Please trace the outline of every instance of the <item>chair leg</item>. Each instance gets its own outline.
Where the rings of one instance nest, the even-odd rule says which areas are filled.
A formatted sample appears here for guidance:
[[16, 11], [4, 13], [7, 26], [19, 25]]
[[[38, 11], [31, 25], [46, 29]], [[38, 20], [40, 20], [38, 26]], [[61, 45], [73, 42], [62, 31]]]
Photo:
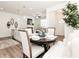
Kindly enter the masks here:
[[28, 58], [24, 53], [23, 54], [23, 58]]
[[25, 54], [23, 52], [23, 58], [25, 58]]
[[37, 58], [42, 58], [43, 56], [46, 52], [43, 52], [43, 53], [36, 57]]

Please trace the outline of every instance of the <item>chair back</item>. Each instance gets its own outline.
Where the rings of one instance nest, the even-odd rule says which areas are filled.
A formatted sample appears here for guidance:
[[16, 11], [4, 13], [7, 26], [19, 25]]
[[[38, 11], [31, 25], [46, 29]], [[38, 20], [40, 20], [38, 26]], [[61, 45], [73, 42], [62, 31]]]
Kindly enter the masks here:
[[27, 31], [19, 31], [21, 39], [23, 49], [23, 53], [29, 58], [32, 57], [31, 48], [31, 46], [30, 41], [28, 36]]
[[32, 29], [30, 28], [26, 28], [28, 29], [24, 29], [27, 31], [29, 36], [32, 35]]
[[55, 28], [53, 27], [49, 27], [51, 28], [47, 28], [47, 34], [50, 35], [55, 35]]

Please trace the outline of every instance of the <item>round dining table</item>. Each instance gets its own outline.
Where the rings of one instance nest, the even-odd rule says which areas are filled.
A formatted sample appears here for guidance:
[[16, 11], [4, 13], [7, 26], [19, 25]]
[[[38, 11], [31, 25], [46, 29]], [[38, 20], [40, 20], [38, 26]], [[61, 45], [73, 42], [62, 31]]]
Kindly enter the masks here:
[[30, 40], [31, 42], [44, 47], [45, 52], [47, 52], [50, 47], [50, 43], [53, 43], [53, 45], [56, 41], [57, 37], [53, 38], [55, 39], [50, 39], [43, 37], [42, 37], [38, 40], [33, 40], [31, 37]]

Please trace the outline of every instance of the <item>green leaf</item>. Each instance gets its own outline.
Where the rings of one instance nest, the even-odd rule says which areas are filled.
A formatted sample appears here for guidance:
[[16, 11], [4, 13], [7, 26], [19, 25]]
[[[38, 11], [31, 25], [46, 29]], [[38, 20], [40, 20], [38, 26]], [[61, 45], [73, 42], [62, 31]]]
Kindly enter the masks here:
[[64, 20], [68, 25], [73, 27], [74, 28], [79, 28], [79, 16], [78, 12], [79, 14], [78, 9], [76, 4], [72, 4], [69, 2], [63, 10], [63, 15], [65, 16], [64, 19]]

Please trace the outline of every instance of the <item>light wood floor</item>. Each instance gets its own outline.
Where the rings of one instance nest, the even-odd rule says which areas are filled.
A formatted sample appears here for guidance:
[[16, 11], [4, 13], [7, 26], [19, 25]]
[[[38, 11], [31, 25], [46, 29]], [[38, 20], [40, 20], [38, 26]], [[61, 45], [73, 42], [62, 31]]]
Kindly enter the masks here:
[[4, 49], [0, 50], [0, 58], [21, 58], [22, 56], [21, 50], [19, 46], [17, 45], [15, 46], [14, 46]]
[[63, 41], [64, 37], [65, 36], [58, 35], [57, 41], [58, 40], [59, 41]]
[[[22, 51], [21, 44], [17, 44], [19, 45], [12, 46], [4, 49], [0, 49], [0, 58], [22, 58], [23, 56]], [[7, 38], [0, 38], [0, 40], [5, 40], [9, 38]]]

